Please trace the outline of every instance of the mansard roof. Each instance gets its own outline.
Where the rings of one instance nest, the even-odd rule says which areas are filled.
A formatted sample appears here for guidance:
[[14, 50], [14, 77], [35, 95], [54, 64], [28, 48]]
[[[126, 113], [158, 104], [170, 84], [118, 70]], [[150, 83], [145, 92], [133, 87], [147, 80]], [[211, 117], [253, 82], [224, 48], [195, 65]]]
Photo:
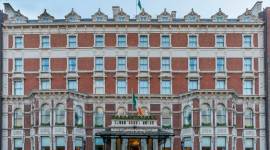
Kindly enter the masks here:
[[39, 16], [38, 17], [39, 22], [53, 22], [54, 18], [53, 16], [48, 13], [46, 9], [44, 9], [44, 12]]
[[[219, 10], [219, 11], [213, 15], [211, 17], [213, 22], [223, 22], [227, 21], [228, 16], [223, 12], [222, 11], [220, 7]], [[218, 20], [218, 17], [220, 17], [224, 20]]]
[[258, 16], [257, 18], [254, 14], [253, 16], [252, 10], [250, 10], [247, 8], [246, 10], [242, 15], [238, 16], [238, 20], [241, 22], [255, 22], [259, 21]]
[[[173, 20], [176, 16], [176, 12], [174, 11], [173, 10], [170, 14], [166, 9], [166, 7], [163, 12], [161, 14], [157, 16], [158, 22], [170, 21], [174, 21]], [[167, 18], [167, 20], [164, 19]]]
[[116, 8], [120, 10], [117, 10], [117, 11], [114, 16], [115, 21], [121, 21], [119, 22], [125, 21], [129, 21], [130, 17], [129, 15], [124, 12], [122, 8], [120, 9], [118, 8], [120, 7]]
[[[136, 16], [136, 21], [151, 21], [151, 15], [147, 13], [143, 8], [142, 11], [137, 15]], [[145, 20], [141, 19], [143, 18], [147, 19]]]
[[193, 8], [192, 8], [190, 12], [186, 15], [184, 17], [185, 22], [198, 22], [200, 19], [200, 15], [195, 12]]
[[10, 22], [15, 23], [26, 23], [28, 20], [28, 18], [21, 13], [20, 10], [16, 10], [18, 11], [14, 11], [14, 15], [13, 16], [9, 18]]
[[81, 16], [76, 13], [73, 8], [72, 9], [65, 17], [66, 21], [71, 22], [79, 22], [81, 20]]

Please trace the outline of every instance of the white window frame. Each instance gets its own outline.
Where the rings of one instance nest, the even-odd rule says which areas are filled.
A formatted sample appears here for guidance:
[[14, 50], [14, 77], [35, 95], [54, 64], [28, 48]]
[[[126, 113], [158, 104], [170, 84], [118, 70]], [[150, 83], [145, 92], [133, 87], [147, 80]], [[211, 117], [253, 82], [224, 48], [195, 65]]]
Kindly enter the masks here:
[[[77, 34], [67, 34], [67, 48], [77, 48], [78, 46], [78, 38]], [[76, 42], [74, 47], [71, 47], [70, 44], [70, 37], [73, 36], [75, 37], [75, 42]]]
[[[188, 71], [192, 73], [200, 72], [199, 71], [199, 58], [195, 57], [189, 57], [188, 62]], [[196, 70], [195, 71], [191, 70], [190, 64], [191, 60], [192, 59], [196, 59]]]
[[224, 127], [229, 126], [228, 125], [228, 112], [229, 112], [227, 108], [226, 110], [227, 106], [226, 103], [219, 103], [216, 105], [215, 118], [215, 123], [216, 127], [222, 127], [224, 126], [218, 126], [217, 115], [217, 106], [219, 105], [223, 105], [225, 108], [225, 116], [226, 114], [225, 118], [226, 118]]
[[[219, 49], [226, 48], [227, 47], [226, 42], [226, 34], [216, 34], [215, 37], [215, 47]], [[223, 36], [224, 40], [223, 43], [223, 47], [219, 47], [217, 41], [218, 43], [218, 36]]]
[[[94, 37], [94, 47], [98, 48], [102, 48], [105, 47], [105, 34], [95, 34]], [[103, 37], [103, 41], [102, 45], [97, 45], [96, 42], [96, 37], [98, 36], [102, 36]]]
[[[188, 41], [187, 45], [188, 43], [188, 48], [197, 48], [199, 47], [199, 43], [198, 38], [199, 40], [198, 34], [188, 34]], [[190, 43], [190, 36], [196, 36], [196, 46], [194, 47], [191, 46]]]
[[[242, 48], [248, 48], [246, 49], [253, 48], [254, 47], [253, 40], [253, 35], [251, 34], [242, 34]], [[251, 38], [251, 40], [250, 47], [246, 46], [245, 43], [245, 36], [250, 36]]]
[[[52, 60], [48, 57], [43, 57], [45, 58], [40, 58], [40, 72], [44, 72], [48, 73], [51, 72], [51, 61], [49, 60]], [[48, 59], [48, 71], [43, 71], [42, 68], [43, 65], [42, 62], [43, 59]]]
[[[128, 88], [128, 83], [126, 78], [117, 78], [116, 83], [116, 94], [121, 95], [127, 94]], [[124, 93], [119, 93], [118, 88], [118, 81], [120, 81], [120, 80], [124, 81], [126, 86], [125, 89]]]
[[[16, 49], [23, 49], [24, 47], [24, 35], [14, 35], [13, 38], [13, 48]], [[21, 37], [22, 39], [22, 47], [17, 47], [16, 44], [16, 39], [17, 37]]]
[[[116, 40], [116, 46], [119, 48], [124, 48], [128, 47], [127, 42], [128, 39], [127, 34], [117, 34], [116, 37], [117, 37]], [[119, 36], [125, 36], [125, 41], [124, 45], [119, 45]]]
[[[227, 82], [226, 78], [216, 78], [215, 82], [216, 80], [215, 85], [215, 89], [218, 90], [226, 90], [227, 88]], [[220, 81], [223, 80], [224, 82], [224, 89], [217, 88], [218, 82], [219, 81]]]
[[[127, 57], [123, 56], [125, 57], [123, 57], [120, 56], [116, 58], [116, 67], [117, 71], [127, 71], [127, 60], [128, 62]], [[124, 58], [125, 60], [125, 68], [123, 70], [119, 69], [119, 58]]]
[[[190, 78], [188, 81], [188, 91], [190, 92], [195, 90], [195, 91], [200, 89], [200, 80], [197, 78]], [[197, 84], [198, 89], [194, 90], [196, 89], [191, 90], [190, 87], [190, 81], [192, 80], [197, 80], [198, 86]]]
[[[242, 87], [243, 96], [244, 95], [249, 96], [250, 95], [254, 95], [255, 93], [255, 80], [253, 79], [243, 79], [242, 84], [243, 89]], [[245, 81], [251, 81], [252, 85], [252, 91], [251, 92], [253, 93], [249, 94], [245, 94], [244, 90], [245, 92], [245, 88], [244, 85]]]
[[[160, 79], [160, 94], [163, 95], [171, 95], [172, 93], [172, 85], [173, 87], [172, 83], [173, 83], [171, 79], [169, 78], [162, 78], [164, 79]], [[170, 93], [164, 93], [162, 89], [163, 88], [162, 85], [163, 81], [169, 81], [170, 83]]]
[[[149, 63], [149, 58], [147, 57], [139, 57], [138, 71], [139, 70], [141, 72], [148, 72], [149, 70], [149, 66], [150, 68]], [[146, 59], [147, 61], [147, 70], [142, 70], [141, 67], [141, 59]]]
[[[172, 62], [171, 57], [161, 57], [160, 60], [161, 64], [160, 62], [160, 68], [161, 72], [170, 72], [172, 69]], [[163, 70], [163, 66], [162, 68], [163, 64], [163, 59], [169, 59], [169, 70]]]
[[[222, 73], [227, 71], [226, 60], [226, 58], [222, 56], [218, 57], [220, 56], [216, 57], [216, 61], [215, 59], [216, 62], [216, 66], [215, 64], [216, 69], [215, 69], [217, 73]], [[224, 70], [223, 71], [219, 71], [218, 68], [218, 59], [220, 59], [221, 57], [224, 61]]]
[[[243, 67], [241, 68], [243, 68], [243, 72], [254, 72], [254, 59], [251, 57], [245, 57], [242, 59], [242, 63]], [[251, 61], [251, 70], [250, 71], [246, 71], [245, 68], [245, 59], [250, 59]]]
[[[77, 91], [78, 91], [78, 79], [76, 78], [67, 78], [66, 83], [66, 90]], [[76, 89], [69, 89], [69, 81], [72, 80], [76, 81]]]
[[[50, 49], [51, 47], [51, 38], [50, 34], [43, 34], [45, 35], [40, 35], [40, 48], [43, 49]], [[49, 39], [48, 43], [49, 41], [48, 46], [49, 47], [43, 47], [43, 40], [42, 42], [43, 37], [48, 37]]]
[[[138, 94], [142, 95], [146, 95], [150, 94], [150, 82], [148, 78], [139, 78], [138, 83]], [[140, 86], [140, 81], [146, 81], [148, 85], [148, 87], [147, 94], [143, 93], [141, 93]]]
[[[13, 63], [14, 61], [13, 66], [13, 72], [16, 73], [23, 73], [24, 71], [24, 58], [21, 57], [17, 57], [13, 59]], [[21, 59], [22, 65], [22, 70], [20, 71], [16, 71], [15, 66], [16, 68], [16, 59]]]
[[[14, 79], [12, 82], [12, 95], [17, 96], [23, 96], [24, 94], [24, 80], [22, 79]], [[17, 81], [21, 81], [22, 83], [22, 95], [15, 95], [15, 82]]]
[[182, 117], [182, 128], [186, 128], [183, 126], [185, 126], [184, 121], [184, 109], [188, 106], [192, 107], [191, 108], [191, 127], [190, 128], [194, 127], [193, 126], [193, 105], [191, 104], [185, 104], [187, 105], [183, 105], [182, 110], [183, 110]]
[[[212, 105], [211, 105], [208, 103], [201, 103], [200, 106], [200, 126], [203, 127], [212, 127], [213, 125], [213, 118], [214, 120], [213, 115]], [[210, 118], [211, 116], [210, 121], [210, 125], [208, 126], [203, 125], [202, 118], [202, 106], [204, 105], [208, 105], [210, 109]]]
[[50, 103], [41, 103], [39, 107], [40, 108], [39, 111], [40, 109], [39, 114], [39, 126], [43, 126], [42, 121], [42, 106], [44, 105], [48, 105], [48, 107], [50, 111], [50, 116], [49, 120], [50, 124], [47, 126], [46, 127], [52, 126], [53, 125], [52, 116], [52, 110], [53, 112], [52, 107]]
[[[141, 48], [148, 48], [150, 46], [149, 43], [149, 34], [139, 34], [138, 43], [138, 47]], [[141, 43], [141, 36], [147, 36], [147, 45], [145, 46], [144, 47]]]
[[[169, 48], [170, 48], [172, 44], [171, 43], [171, 34], [160, 34], [160, 44], [161, 48], [166, 48], [164, 49]], [[163, 37], [164, 36], [168, 36], [169, 40], [169, 45], [168, 46], [164, 46], [162, 41]]]
[[[94, 84], [93, 93], [99, 95], [105, 94], [106, 88], [105, 90], [106, 86], [105, 88], [106, 84], [106, 82], [104, 78], [102, 77], [100, 78], [96, 78], [95, 77], [94, 82], [93, 86]], [[103, 80], [103, 89], [102, 93], [97, 93], [96, 90], [96, 80]]]
[[[67, 70], [68, 68], [67, 72], [74, 72], [78, 71], [78, 59], [75, 57], [69, 57], [67, 61]], [[76, 62], [75, 66], [76, 64], [75, 69], [76, 70], [70, 70], [70, 68], [69, 63], [70, 59], [75, 59], [75, 64]]]
[[[39, 85], [39, 89], [42, 90], [51, 90], [51, 79], [49, 78], [40, 78], [39, 84], [40, 83]], [[48, 80], [49, 82], [49, 88], [47, 89], [42, 89], [42, 80]]]
[[79, 104], [75, 103], [73, 106], [74, 111], [73, 116], [74, 120], [73, 118], [73, 124], [74, 128], [78, 128], [76, 125], [76, 121], [75, 117], [76, 111], [76, 106], [80, 106], [81, 107], [83, 112], [83, 117], [82, 115], [83, 118], [82, 127], [85, 127], [85, 109], [83, 104]]
[[[95, 71], [99, 71], [100, 72], [105, 70], [105, 63], [104, 65], [105, 61], [104, 57], [95, 57], [94, 65], [94, 69]], [[102, 70], [97, 70], [96, 65], [97, 58], [102, 58]]]

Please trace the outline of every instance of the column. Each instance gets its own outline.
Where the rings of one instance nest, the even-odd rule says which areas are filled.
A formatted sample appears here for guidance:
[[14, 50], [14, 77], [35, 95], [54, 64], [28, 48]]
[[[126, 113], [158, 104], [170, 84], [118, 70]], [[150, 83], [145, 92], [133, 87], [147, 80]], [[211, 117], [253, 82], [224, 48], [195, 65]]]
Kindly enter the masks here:
[[123, 139], [122, 144], [122, 150], [127, 150], [128, 143], [128, 139]]
[[153, 139], [153, 150], [158, 150], [158, 139]]
[[147, 150], [147, 144], [146, 139], [141, 139], [141, 150]]
[[111, 150], [116, 150], [116, 139], [111, 139]]

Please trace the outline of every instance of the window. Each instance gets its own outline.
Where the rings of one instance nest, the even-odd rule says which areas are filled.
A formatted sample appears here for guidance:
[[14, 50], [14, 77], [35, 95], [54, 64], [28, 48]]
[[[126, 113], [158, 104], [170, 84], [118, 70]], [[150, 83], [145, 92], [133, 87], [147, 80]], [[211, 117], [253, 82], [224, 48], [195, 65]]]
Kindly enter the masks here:
[[190, 58], [189, 61], [189, 71], [192, 72], [197, 72], [197, 58]]
[[217, 143], [216, 141], [217, 149], [218, 150], [226, 150], [226, 137], [217, 137]]
[[96, 57], [95, 62], [95, 70], [98, 71], [103, 71], [104, 67], [103, 62], [103, 57]]
[[189, 86], [188, 84], [189, 91], [198, 90], [199, 89], [198, 84], [198, 80], [196, 79], [193, 79], [189, 80]]
[[55, 122], [55, 125], [64, 125], [65, 123], [65, 109], [63, 104], [58, 104], [56, 107], [55, 118], [56, 116], [55, 120], [56, 118]]
[[251, 35], [244, 35], [243, 39], [244, 37], [244, 43], [243, 43], [245, 48], [251, 48], [252, 46], [252, 44], [251, 39], [252, 41]]
[[171, 80], [162, 80], [161, 83], [161, 94], [167, 95], [171, 94]]
[[77, 37], [74, 35], [69, 35], [68, 38], [68, 47], [71, 48], [76, 48], [77, 46]]
[[140, 35], [139, 40], [139, 47], [145, 48], [149, 46], [148, 35]]
[[41, 106], [41, 125], [44, 125], [49, 126], [50, 124], [50, 109], [48, 104], [45, 104]]
[[211, 137], [202, 137], [201, 142], [201, 150], [211, 150]]
[[166, 57], [163, 57], [162, 59], [161, 66], [161, 70], [164, 71], [170, 71], [171, 64], [170, 63], [170, 58]]
[[96, 107], [95, 121], [95, 127], [103, 127], [104, 125], [104, 113], [103, 108], [99, 107], [97, 109]]
[[222, 35], [217, 35], [216, 38], [216, 47], [219, 48], [224, 48], [225, 43], [224, 45], [225, 42], [224, 41], [224, 36]]
[[83, 138], [81, 137], [76, 137], [75, 140], [75, 150], [83, 150]]
[[244, 58], [244, 71], [247, 72], [252, 72], [252, 58]]
[[13, 71], [18, 72], [22, 72], [23, 70], [23, 63], [22, 58], [15, 58], [15, 70]]
[[162, 109], [162, 127], [165, 128], [171, 128], [171, 112], [169, 108], [166, 107]]
[[104, 47], [104, 36], [102, 35], [95, 35], [95, 47]]
[[50, 40], [49, 36], [41, 36], [41, 48], [50, 48]]
[[117, 94], [127, 94], [127, 83], [126, 79], [118, 79], [117, 82]]
[[197, 36], [195, 35], [189, 35], [189, 43], [188, 43], [190, 48], [196, 48], [197, 46]]
[[104, 150], [104, 143], [103, 138], [100, 137], [96, 137], [95, 140], [95, 150]]
[[183, 145], [184, 149], [182, 150], [192, 150], [192, 141], [191, 137], [184, 137], [182, 141], [183, 141]]
[[184, 123], [184, 128], [188, 128], [191, 127], [192, 123], [192, 111], [190, 106], [186, 106], [184, 109], [183, 113]]
[[75, 79], [68, 79], [68, 90], [77, 91], [78, 86], [77, 85], [77, 80]]
[[216, 71], [219, 72], [224, 72], [225, 70], [225, 63], [224, 58], [219, 57], [218, 59], [217, 57], [216, 64]]
[[196, 16], [190, 15], [186, 17], [186, 22], [196, 22], [197, 18], [196, 20]]
[[201, 118], [202, 126], [211, 126], [211, 113], [210, 106], [207, 104], [203, 104], [201, 108]]
[[15, 108], [14, 115], [14, 125], [13, 123], [14, 128], [22, 128], [23, 122], [23, 114], [21, 109], [17, 108], [16, 110]]
[[251, 108], [247, 108], [244, 113], [245, 121], [245, 128], [254, 128], [253, 119], [253, 110]]
[[169, 17], [165, 16], [162, 16], [161, 19], [162, 22], [168, 22], [169, 21]]
[[223, 104], [219, 104], [217, 107], [216, 116], [217, 122], [217, 126], [225, 126], [226, 124], [226, 110], [224, 105]]
[[126, 69], [126, 58], [124, 57], [118, 57], [117, 62], [117, 70], [120, 71], [125, 71]]
[[118, 16], [118, 20], [119, 22], [123, 22], [126, 21], [126, 17], [124, 16]]
[[41, 83], [40, 88], [42, 90], [47, 90], [51, 89], [50, 79], [40, 79], [40, 85]]
[[139, 94], [149, 94], [149, 83], [147, 79], [140, 79], [139, 82]]
[[225, 79], [217, 79], [216, 82], [216, 89], [220, 90], [224, 90], [225, 88]]
[[49, 72], [50, 68], [49, 62], [49, 58], [42, 58], [41, 61], [41, 71], [44, 72]]
[[65, 138], [61, 136], [56, 136], [56, 149], [54, 150], [65, 150], [65, 144], [66, 146]]
[[75, 109], [75, 126], [78, 127], [82, 127], [83, 125], [83, 110], [81, 106], [77, 105]]
[[224, 22], [224, 17], [222, 16], [217, 16], [216, 18], [216, 22]]
[[45, 136], [41, 136], [41, 150], [50, 150], [50, 148], [51, 142], [50, 137]]
[[75, 72], [77, 69], [77, 65], [76, 58], [69, 58], [68, 64], [68, 68], [69, 70], [67, 71], [71, 72]]
[[254, 150], [254, 140], [251, 138], [246, 138], [244, 142], [245, 144], [245, 150]]
[[163, 48], [167, 48], [170, 47], [170, 36], [168, 35], [162, 35], [161, 38], [161, 45]]
[[96, 79], [95, 82], [95, 94], [104, 94], [105, 93], [104, 88], [104, 79]]
[[243, 91], [244, 89], [243, 94], [244, 95], [252, 95], [253, 93], [253, 81], [251, 80], [244, 80], [244, 84], [243, 89], [244, 87]]
[[23, 143], [21, 138], [14, 138], [14, 150], [22, 150], [23, 148]]
[[126, 35], [118, 35], [118, 44], [117, 42], [118, 47], [126, 47], [127, 46], [127, 42]]
[[14, 80], [14, 94], [15, 96], [19, 96], [24, 95], [23, 86], [23, 81], [21, 80]]
[[23, 37], [21, 36], [16, 36], [15, 39], [15, 48], [23, 48]]
[[148, 71], [148, 58], [146, 57], [141, 57], [139, 61], [139, 67], [140, 71]]

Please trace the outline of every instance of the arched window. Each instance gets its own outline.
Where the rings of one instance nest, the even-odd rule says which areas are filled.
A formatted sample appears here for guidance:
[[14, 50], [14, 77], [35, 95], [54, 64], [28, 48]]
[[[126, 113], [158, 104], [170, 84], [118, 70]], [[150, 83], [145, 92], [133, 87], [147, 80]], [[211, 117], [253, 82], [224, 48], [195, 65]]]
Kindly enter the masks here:
[[224, 105], [223, 104], [219, 104], [217, 107], [216, 113], [217, 125], [218, 126], [225, 126], [226, 124], [226, 110]]
[[43, 106], [42, 104], [41, 111], [41, 125], [44, 125], [49, 126], [50, 124], [50, 109], [48, 104], [44, 104]]
[[56, 121], [55, 124], [58, 125], [64, 125], [65, 123], [65, 109], [63, 104], [58, 104], [56, 107], [56, 112], [55, 113], [56, 117]]
[[95, 127], [103, 127], [104, 125], [104, 113], [103, 108], [99, 107], [97, 109], [96, 107], [95, 121]]
[[184, 127], [191, 127], [192, 123], [192, 111], [190, 106], [186, 106], [184, 109], [183, 113], [184, 123]]
[[142, 110], [145, 116], [148, 116], [149, 115], [149, 111], [147, 107], [142, 107]]
[[246, 109], [244, 115], [245, 113], [245, 128], [253, 128], [254, 127], [253, 122], [253, 110], [250, 108], [248, 108]]
[[201, 121], [203, 126], [211, 126], [211, 113], [210, 106], [207, 104], [203, 104], [201, 107]]
[[22, 128], [23, 118], [23, 114], [21, 109], [20, 108], [16, 108], [18, 109], [15, 109], [14, 114], [14, 128]]
[[125, 108], [123, 107], [119, 107], [117, 111], [117, 115], [122, 116], [126, 114]]
[[75, 126], [78, 127], [82, 127], [83, 125], [83, 110], [81, 106], [77, 105], [75, 109]]
[[162, 109], [162, 127], [165, 128], [171, 128], [171, 112], [169, 108], [166, 107]]

